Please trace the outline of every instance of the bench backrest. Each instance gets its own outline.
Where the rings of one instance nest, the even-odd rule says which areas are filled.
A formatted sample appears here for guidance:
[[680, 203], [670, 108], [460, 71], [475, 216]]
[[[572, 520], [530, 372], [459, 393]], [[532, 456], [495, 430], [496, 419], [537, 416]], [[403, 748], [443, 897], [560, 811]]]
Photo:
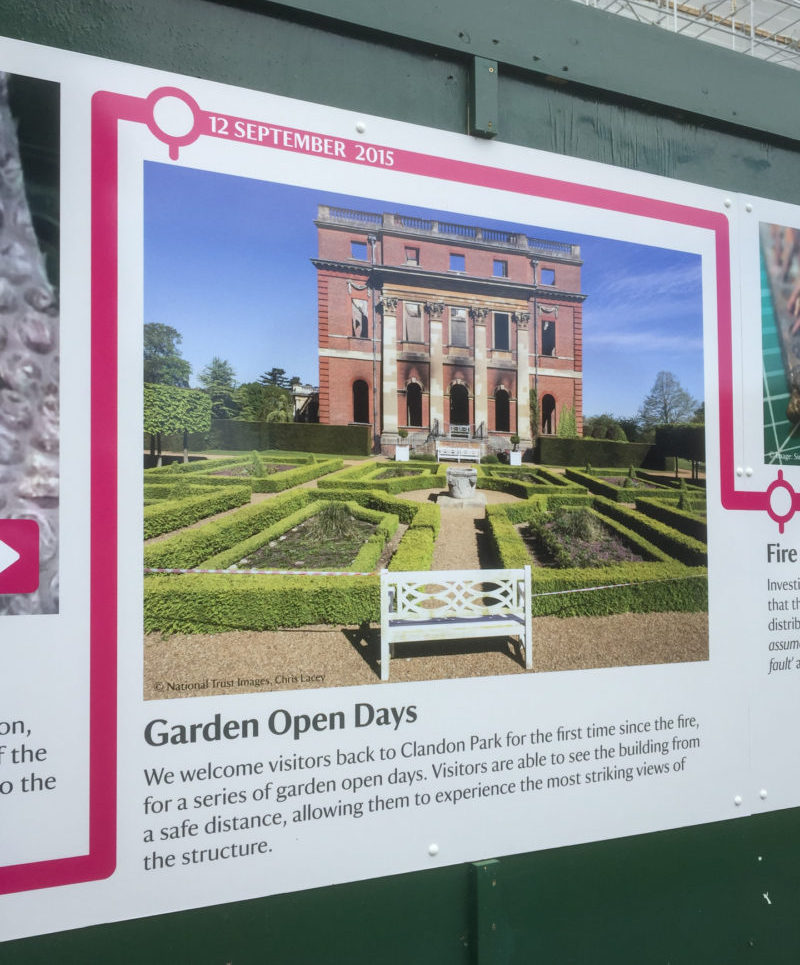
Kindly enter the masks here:
[[526, 586], [530, 579], [527, 568], [514, 570], [502, 569], [459, 571], [420, 571], [391, 573], [385, 570], [381, 571], [381, 591], [382, 609], [386, 608], [393, 619], [412, 620], [425, 620], [453, 618], [470, 618], [524, 613], [526, 604]]
[[470, 447], [442, 446], [437, 444], [436, 450], [438, 456], [469, 457], [480, 458], [480, 449]]

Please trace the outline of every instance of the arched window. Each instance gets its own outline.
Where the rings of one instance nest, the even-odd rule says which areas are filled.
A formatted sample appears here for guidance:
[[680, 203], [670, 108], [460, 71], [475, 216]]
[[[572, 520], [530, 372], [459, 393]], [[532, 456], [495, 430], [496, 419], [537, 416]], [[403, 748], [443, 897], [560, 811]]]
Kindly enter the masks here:
[[407, 408], [407, 418], [406, 425], [413, 427], [422, 427], [422, 390], [419, 384], [415, 382], [408, 383], [406, 394]]
[[542, 434], [553, 434], [556, 428], [555, 421], [555, 399], [551, 394], [545, 394], [542, 399], [541, 411], [542, 417]]
[[504, 388], [498, 388], [495, 394], [495, 430], [499, 432], [510, 432], [510, 415], [509, 394]]
[[469, 396], [467, 388], [463, 384], [457, 383], [451, 386], [450, 393], [450, 423], [451, 427], [458, 426], [469, 429]]
[[353, 423], [370, 423], [369, 408], [369, 387], [365, 380], [358, 380], [353, 383], [352, 391], [353, 395]]

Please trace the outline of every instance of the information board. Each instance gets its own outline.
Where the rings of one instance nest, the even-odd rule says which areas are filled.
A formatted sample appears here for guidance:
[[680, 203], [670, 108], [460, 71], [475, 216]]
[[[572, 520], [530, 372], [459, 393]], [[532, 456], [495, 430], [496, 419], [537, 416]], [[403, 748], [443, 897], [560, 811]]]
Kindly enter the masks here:
[[[0, 259], [0, 939], [741, 816], [800, 803], [797, 752], [773, 739], [796, 723], [797, 580], [794, 364], [800, 216], [795, 208], [666, 179], [5, 40]], [[22, 135], [31, 122], [59, 162], [46, 209], [60, 229], [60, 245], [48, 233]], [[408, 642], [400, 601], [406, 599], [416, 635], [427, 607], [432, 638]], [[453, 491], [439, 456], [469, 468]], [[595, 438], [596, 461], [577, 448], [580, 429]], [[325, 555], [344, 532], [346, 561]], [[503, 638], [491, 634], [496, 620], [521, 627]], [[381, 597], [380, 569], [395, 579]], [[403, 572], [436, 571], [431, 583]]]

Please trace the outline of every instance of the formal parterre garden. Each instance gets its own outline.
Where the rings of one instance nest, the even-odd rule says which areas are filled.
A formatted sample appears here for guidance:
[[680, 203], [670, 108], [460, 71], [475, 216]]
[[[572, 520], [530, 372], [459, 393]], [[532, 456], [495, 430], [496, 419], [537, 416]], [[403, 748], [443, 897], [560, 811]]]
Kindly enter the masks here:
[[[343, 469], [341, 458], [255, 453], [144, 471], [145, 580], [144, 611], [146, 631], [191, 633], [231, 630], [265, 630], [323, 624], [352, 626], [380, 620], [379, 570], [430, 570], [441, 514], [435, 502], [416, 502], [402, 497], [412, 490], [446, 490], [446, 465], [423, 461], [398, 464], [370, 461]], [[516, 500], [486, 506], [487, 531], [498, 565], [509, 569], [532, 565], [533, 615], [588, 616], [626, 612], [701, 611], [707, 610], [705, 488], [634, 470], [571, 468], [561, 471], [534, 465], [514, 466], [478, 465], [478, 489], [509, 493]]]

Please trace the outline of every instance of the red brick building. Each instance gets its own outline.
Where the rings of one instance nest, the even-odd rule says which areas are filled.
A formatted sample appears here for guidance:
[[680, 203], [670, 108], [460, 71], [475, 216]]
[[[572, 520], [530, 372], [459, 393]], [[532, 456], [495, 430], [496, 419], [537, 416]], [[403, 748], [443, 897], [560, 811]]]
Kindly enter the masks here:
[[386, 213], [318, 206], [318, 257], [313, 260], [318, 276], [319, 347], [319, 421], [330, 424], [368, 423], [390, 447], [397, 441], [397, 429], [405, 427], [416, 442], [431, 434], [481, 440], [487, 447], [508, 448], [508, 436], [516, 432], [526, 442], [531, 441], [530, 390], [535, 390], [539, 401], [539, 433], [555, 433], [563, 412], [574, 410], [579, 433], [582, 427], [582, 324], [581, 262], [579, 245], [542, 240], [515, 233]]

